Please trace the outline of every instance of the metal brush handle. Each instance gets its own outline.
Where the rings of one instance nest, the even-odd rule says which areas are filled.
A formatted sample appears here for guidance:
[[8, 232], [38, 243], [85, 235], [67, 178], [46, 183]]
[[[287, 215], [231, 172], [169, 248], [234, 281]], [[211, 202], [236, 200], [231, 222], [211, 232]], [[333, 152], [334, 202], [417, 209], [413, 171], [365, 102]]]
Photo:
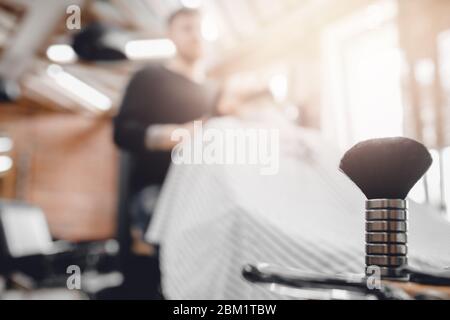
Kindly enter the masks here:
[[403, 199], [368, 199], [366, 203], [366, 275], [372, 275], [374, 266], [378, 267], [380, 271], [381, 279], [408, 280], [408, 275], [403, 271], [408, 262], [407, 253], [407, 201]]

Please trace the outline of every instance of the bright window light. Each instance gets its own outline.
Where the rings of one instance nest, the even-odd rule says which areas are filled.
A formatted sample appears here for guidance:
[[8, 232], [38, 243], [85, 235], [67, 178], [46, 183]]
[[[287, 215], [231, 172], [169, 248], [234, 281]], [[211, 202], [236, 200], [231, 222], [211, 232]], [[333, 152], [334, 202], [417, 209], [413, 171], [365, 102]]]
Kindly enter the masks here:
[[52, 45], [48, 48], [46, 53], [48, 58], [49, 59], [54, 62], [61, 63], [70, 63], [76, 61], [77, 57], [76, 53], [75, 52], [72, 48], [71, 46], [64, 44], [58, 44], [56, 45]]
[[365, 48], [356, 48], [348, 58], [348, 92], [352, 132], [355, 142], [367, 139], [391, 136], [401, 136], [403, 133], [403, 113], [400, 80], [402, 57], [397, 49], [387, 47], [375, 49], [371, 52], [365, 50]]
[[419, 83], [424, 86], [430, 85], [433, 83], [435, 74], [435, 66], [433, 60], [429, 59], [420, 59], [415, 65], [414, 74], [417, 81]]
[[0, 137], [0, 153], [5, 153], [11, 151], [13, 147], [13, 142], [11, 138], [7, 137]]
[[8, 171], [12, 168], [13, 163], [12, 159], [8, 156], [0, 156], [0, 173], [4, 173]]
[[192, 8], [193, 9], [201, 7], [202, 3], [202, 0], [181, 0], [181, 3], [184, 7], [188, 8]]
[[108, 110], [112, 107], [112, 103], [110, 99], [106, 96], [94, 88], [82, 81], [68, 73], [64, 71], [62, 67], [58, 65], [50, 65], [47, 69], [47, 74], [53, 79], [54, 79], [59, 86], [75, 95], [84, 101], [92, 105], [98, 109], [104, 111]]
[[440, 179], [440, 168], [439, 164], [440, 160], [439, 158], [440, 154], [436, 149], [429, 149], [430, 153], [432, 157], [433, 161], [430, 167], [427, 172], [427, 183], [428, 187], [429, 199], [432, 204], [440, 204], [441, 200]]
[[398, 49], [398, 30], [396, 22], [397, 10], [397, 1], [387, 1], [376, 1], [377, 6], [359, 11], [331, 25], [324, 29], [322, 47], [324, 66], [321, 77], [325, 83], [322, 97], [323, 107], [321, 120], [324, 133], [326, 137], [337, 142], [342, 151], [359, 141], [371, 138], [403, 135], [403, 121], [402, 72], [404, 72], [405, 59], [402, 51]]
[[272, 94], [274, 98], [277, 102], [280, 102], [285, 100], [287, 96], [288, 86], [288, 80], [286, 75], [284, 74], [278, 74], [273, 76], [270, 80], [269, 87]]
[[[450, 192], [449, 188], [450, 184], [450, 176], [448, 173], [450, 170], [450, 146], [441, 150], [441, 162], [443, 166], [443, 175], [440, 177], [439, 162], [439, 152], [433, 149], [430, 150], [433, 160], [431, 167], [426, 174], [429, 199], [431, 204], [436, 205], [440, 205], [442, 199], [446, 206], [448, 219], [450, 219]], [[425, 196], [425, 190], [423, 180], [422, 178], [413, 188], [408, 197], [417, 202], [422, 203], [426, 201]], [[443, 183], [443, 190], [440, 189], [440, 184]], [[442, 191], [444, 195], [440, 195]]]
[[441, 81], [443, 86], [446, 90], [450, 90], [450, 29], [440, 33], [438, 37], [439, 67], [438, 69], [440, 73]]
[[175, 46], [171, 40], [167, 39], [148, 39], [146, 40], [133, 40], [128, 42], [125, 47], [125, 53], [128, 59], [134, 60], [141, 59], [156, 59], [167, 58], [173, 56], [176, 52]]
[[217, 40], [219, 36], [219, 31], [217, 25], [214, 20], [210, 17], [212, 16], [205, 16], [202, 21], [201, 31], [204, 39], [212, 42]]

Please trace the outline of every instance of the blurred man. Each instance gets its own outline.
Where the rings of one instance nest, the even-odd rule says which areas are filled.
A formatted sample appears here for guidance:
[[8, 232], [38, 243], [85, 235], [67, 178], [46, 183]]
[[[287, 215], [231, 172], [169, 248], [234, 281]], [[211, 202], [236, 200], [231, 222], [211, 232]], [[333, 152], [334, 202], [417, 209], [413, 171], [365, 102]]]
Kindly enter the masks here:
[[[153, 298], [152, 294], [146, 295], [145, 291], [155, 284], [156, 269], [153, 278], [146, 280], [152, 272], [155, 261], [145, 259], [155, 255], [154, 247], [143, 242], [142, 238], [151, 216], [159, 189], [164, 180], [171, 161], [171, 150], [177, 142], [171, 140], [172, 131], [181, 127], [190, 128], [194, 121], [212, 113], [219, 92], [206, 82], [202, 63], [203, 53], [203, 42], [201, 34], [201, 13], [196, 10], [183, 8], [173, 13], [167, 21], [168, 36], [176, 46], [176, 56], [164, 64], [151, 64], [135, 74], [127, 87], [120, 111], [114, 121], [114, 141], [119, 147], [131, 155], [131, 168], [129, 185], [131, 196], [131, 250], [126, 258], [124, 274], [127, 290], [134, 291], [133, 297]], [[137, 292], [142, 289], [142, 294]], [[140, 272], [146, 272], [145, 276]]]
[[205, 77], [201, 59], [203, 55], [203, 43], [201, 35], [201, 14], [196, 10], [183, 8], [172, 14], [168, 20], [168, 36], [175, 44], [177, 51], [175, 57], [164, 64], [155, 64], [148, 66], [136, 74], [131, 81], [126, 91], [120, 112], [115, 120], [114, 140], [119, 147], [130, 152], [139, 157], [139, 166], [134, 187], [136, 191], [150, 184], [162, 184], [170, 162], [170, 151], [177, 142], [170, 140], [173, 130], [182, 126], [189, 127], [192, 121], [196, 120], [211, 112], [214, 107], [216, 92], [208, 85], [204, 83]]

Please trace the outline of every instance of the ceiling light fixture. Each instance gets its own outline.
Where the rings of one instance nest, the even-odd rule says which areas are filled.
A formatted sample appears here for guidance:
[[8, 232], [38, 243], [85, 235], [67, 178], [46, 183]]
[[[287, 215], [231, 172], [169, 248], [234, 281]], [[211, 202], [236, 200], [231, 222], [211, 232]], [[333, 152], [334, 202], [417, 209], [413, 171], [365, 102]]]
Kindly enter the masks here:
[[54, 62], [61, 63], [71, 63], [76, 61], [77, 60], [77, 56], [75, 52], [71, 46], [66, 44], [57, 44], [49, 46], [46, 52], [48, 59]]
[[175, 46], [171, 40], [167, 39], [147, 39], [145, 40], [132, 40], [126, 43], [125, 49], [125, 53], [128, 59], [134, 60], [145, 59], [155, 59], [168, 58], [176, 54], [176, 50]]
[[59, 86], [73, 94], [98, 109], [102, 111], [107, 111], [112, 107], [112, 103], [110, 98], [84, 82], [83, 81], [64, 71], [62, 67], [58, 65], [52, 64], [47, 69], [47, 73]]

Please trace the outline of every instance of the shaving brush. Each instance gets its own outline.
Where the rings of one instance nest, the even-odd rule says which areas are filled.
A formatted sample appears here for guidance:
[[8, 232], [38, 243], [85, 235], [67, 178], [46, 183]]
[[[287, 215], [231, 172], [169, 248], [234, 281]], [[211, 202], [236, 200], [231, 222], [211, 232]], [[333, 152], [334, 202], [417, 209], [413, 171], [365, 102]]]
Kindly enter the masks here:
[[355, 145], [345, 153], [340, 163], [340, 170], [348, 176], [366, 196], [366, 274], [372, 274], [367, 267], [374, 266], [380, 267], [381, 278], [387, 279], [408, 280], [401, 268], [407, 265], [407, 203], [405, 199], [411, 189], [429, 168], [432, 162], [432, 158], [425, 146], [414, 140], [402, 137], [395, 137], [366, 140]]

